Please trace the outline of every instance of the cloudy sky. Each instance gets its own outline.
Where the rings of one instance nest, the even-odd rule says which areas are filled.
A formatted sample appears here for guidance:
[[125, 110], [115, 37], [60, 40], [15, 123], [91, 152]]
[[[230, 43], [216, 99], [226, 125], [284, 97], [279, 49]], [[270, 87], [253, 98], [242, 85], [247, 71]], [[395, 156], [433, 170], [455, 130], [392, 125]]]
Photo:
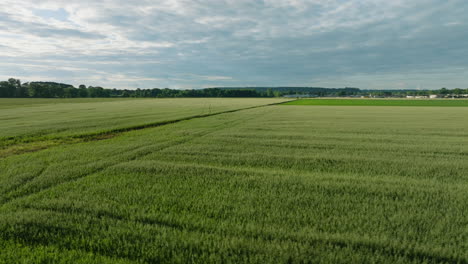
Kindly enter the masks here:
[[19, 78], [23, 81], [51, 81], [117, 88], [151, 88], [155, 87], [192, 88], [219, 86], [295, 86], [354, 87], [380, 89], [420, 88], [424, 89], [468, 87], [468, 0], [152, 0], [20, 0], [0, 0], [0, 79]]

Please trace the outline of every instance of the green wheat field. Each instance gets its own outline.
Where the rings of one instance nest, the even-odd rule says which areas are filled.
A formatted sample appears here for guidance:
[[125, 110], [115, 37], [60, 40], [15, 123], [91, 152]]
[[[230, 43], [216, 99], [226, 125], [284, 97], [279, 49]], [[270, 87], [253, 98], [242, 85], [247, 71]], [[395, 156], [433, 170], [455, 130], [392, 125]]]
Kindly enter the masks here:
[[286, 103], [283, 99], [200, 99], [0, 99], [0, 263], [468, 263], [468, 106], [468, 100], [299, 100]]

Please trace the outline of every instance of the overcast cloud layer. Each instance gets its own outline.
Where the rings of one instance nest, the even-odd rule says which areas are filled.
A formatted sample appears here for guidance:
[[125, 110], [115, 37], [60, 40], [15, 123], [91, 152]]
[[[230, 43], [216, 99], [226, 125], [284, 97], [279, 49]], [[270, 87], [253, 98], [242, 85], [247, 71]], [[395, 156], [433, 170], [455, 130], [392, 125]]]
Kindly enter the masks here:
[[159, 0], [155, 1], [99, 0], [1, 0], [0, 5], [0, 79], [15, 77], [25, 81], [38, 80], [121, 88], [151, 88], [155, 87], [190, 88], [221, 86], [297, 86], [354, 87], [380, 89], [424, 88], [468, 88], [468, 1], [464, 0], [265, 0]]

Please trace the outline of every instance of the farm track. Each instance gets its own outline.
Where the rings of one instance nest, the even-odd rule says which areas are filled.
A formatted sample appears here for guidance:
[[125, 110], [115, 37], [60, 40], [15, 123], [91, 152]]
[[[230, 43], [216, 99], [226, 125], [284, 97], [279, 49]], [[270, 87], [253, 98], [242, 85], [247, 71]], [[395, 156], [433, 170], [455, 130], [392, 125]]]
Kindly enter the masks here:
[[[65, 184], [77, 181], [83, 178], [94, 175], [111, 168], [122, 164], [122, 162], [127, 163], [142, 158], [155, 152], [157, 152], [183, 144], [187, 143], [197, 138], [205, 136], [216, 132], [224, 128], [226, 124], [222, 123], [216, 127], [209, 130], [203, 133], [199, 133], [196, 137], [190, 136], [177, 140], [166, 142], [161, 146], [152, 145], [148, 146], [144, 146], [133, 149], [129, 157], [119, 159], [115, 159], [114, 157], [107, 161], [109, 165], [100, 167], [97, 168], [88, 173], [65, 179], [65, 181], [56, 182], [52, 184], [38, 187], [33, 190], [27, 190], [14, 194], [14, 191], [24, 185], [36, 178], [44, 174], [48, 168], [48, 165], [44, 167], [35, 175], [26, 179], [20, 183], [14, 185], [2, 192], [4, 196], [0, 198], [0, 207], [8, 203], [17, 199], [26, 198], [35, 194], [46, 191], [52, 188]], [[252, 107], [233, 111], [233, 110], [206, 116], [206, 117], [246, 110], [259, 107]], [[228, 121], [232, 124], [240, 122], [246, 122], [254, 117]], [[202, 117], [195, 117], [174, 122], [166, 123], [163, 125], [171, 124], [183, 121]], [[5, 195], [13, 191], [13, 194], [5, 196]], [[120, 133], [130, 132], [134, 130], [129, 130]], [[154, 127], [163, 126], [161, 125], [156, 125]], [[153, 127], [145, 127], [149, 129]], [[120, 134], [115, 134], [115, 136]]]
[[[90, 173], [67, 179], [48, 186], [43, 186], [32, 191], [26, 191], [18, 195], [14, 195], [6, 199], [0, 200], [0, 209], [9, 203], [33, 196], [59, 186], [78, 181], [84, 178], [98, 174], [113, 167], [128, 163], [156, 152], [187, 143], [197, 138], [205, 136], [226, 128], [226, 124], [229, 123], [228, 128], [240, 123], [245, 122], [256, 117], [249, 118], [231, 119], [194, 136], [193, 135], [179, 140], [165, 142], [164, 146], [159, 146], [156, 150], [153, 146], [145, 146], [134, 149], [131, 156], [124, 159], [124, 164], [120, 159], [111, 165], [96, 169]], [[16, 209], [59, 213], [68, 215], [72, 214], [77, 215], [85, 215], [100, 218], [107, 218], [115, 221], [131, 223], [135, 223], [143, 225], [158, 226], [175, 230], [186, 231], [197, 233], [205, 233], [210, 234], [209, 230], [201, 226], [197, 227], [191, 227], [185, 224], [184, 225], [166, 220], [149, 218], [139, 219], [129, 219], [123, 216], [110, 212], [102, 211], [96, 214], [90, 210], [84, 210], [80, 211], [75, 209], [71, 210], [64, 208], [44, 208], [32, 206], [25, 204], [18, 207]], [[81, 235], [80, 230], [76, 230], [72, 228], [56, 227], [45, 224], [37, 223], [32, 223], [27, 226], [34, 229], [45, 230], [51, 234], [56, 233], [60, 236], [77, 236]], [[26, 237], [30, 235], [19, 233], [12, 236], [7, 233], [2, 233], [0, 238], [6, 240], [19, 240], [31, 245], [40, 245], [44, 246], [51, 245], [55, 245], [49, 239], [35, 238], [31, 239]], [[79, 250], [81, 251], [108, 257], [115, 257], [135, 261], [142, 260], [137, 257], [133, 256], [112, 253], [92, 248], [85, 247]], [[246, 110], [259, 107], [250, 107], [248, 108], [207, 115], [205, 117]], [[42, 175], [48, 170], [49, 164], [36, 173], [36, 178]], [[163, 124], [170, 124], [201, 117], [199, 116], [192, 118], [185, 118], [182, 120]], [[150, 263], [162, 261], [159, 259], [147, 259]], [[12, 191], [22, 185], [16, 185], [8, 189]], [[25, 184], [35, 178], [31, 177], [22, 183]], [[73, 250], [73, 247], [64, 246], [65, 249]], [[195, 250], [192, 248], [187, 248], [187, 250]], [[253, 250], [250, 254], [256, 254]], [[124, 132], [130, 132], [133, 130], [128, 130]], [[199, 249], [200, 253], [204, 251]]]
[[104, 140], [116, 137], [124, 133], [134, 131], [168, 125], [190, 120], [204, 118], [228, 113], [232, 113], [246, 110], [283, 104], [290, 101], [284, 101], [281, 102], [229, 110], [206, 114], [194, 115], [177, 119], [144, 124], [114, 129], [93, 133], [57, 138], [50, 138], [46, 139], [39, 137], [12, 137], [4, 138], [3, 147], [0, 147], [0, 159], [16, 155], [44, 150], [59, 145], [66, 145], [75, 144], [92, 141], [97, 141]]
[[[96, 211], [91, 209], [71, 207], [58, 207], [37, 206], [30, 204], [25, 204], [17, 207], [17, 209], [39, 211], [63, 215], [63, 217], [74, 215], [78, 218], [106, 219], [127, 225], [130, 224], [145, 225], [157, 228], [168, 228], [178, 232], [180, 231], [218, 236], [226, 236], [242, 240], [253, 240], [259, 242], [277, 244], [292, 242], [312, 247], [325, 244], [333, 246], [335, 248], [351, 248], [356, 251], [375, 252], [390, 256], [400, 256], [411, 261], [434, 263], [468, 263], [464, 258], [440, 254], [422, 249], [414, 248], [409, 248], [390, 241], [374, 241], [363, 239], [351, 239], [330, 234], [315, 233], [310, 236], [304, 237], [300, 235], [284, 233], [280, 236], [263, 231], [248, 232], [242, 234], [237, 230], [224, 229], [220, 230], [184, 222], [176, 222], [163, 219], [159, 219], [152, 216], [140, 216], [132, 217], [119, 213], [103, 210]], [[28, 227], [47, 231], [50, 234], [56, 234], [57, 241], [46, 239], [38, 238], [22, 241], [30, 245], [45, 245], [58, 243], [62, 236], [74, 236], [83, 235], [79, 229], [63, 227], [57, 227], [52, 225], [33, 223]], [[82, 251], [109, 257], [119, 257], [119, 259], [138, 260], [142, 260], [137, 257], [123, 253], [110, 253], [104, 250], [97, 248], [89, 248], [83, 245]], [[59, 183], [40, 190], [42, 192], [57, 186], [79, 180], [81, 178], [93, 175], [113, 166], [109, 166], [93, 173], [82, 177]], [[197, 165], [193, 164], [193, 166], [198, 167], [230, 171], [234, 171], [234, 169], [216, 166]], [[135, 155], [125, 163], [117, 165], [125, 166], [125, 164], [154, 152], [150, 151]], [[191, 141], [192, 140], [181, 140], [176, 143], [172, 142], [165, 147], [159, 149], [159, 151]], [[2, 238], [7, 240], [24, 236], [19, 233], [13, 234], [3, 234]], [[257, 249], [252, 249], [248, 254], [258, 254]], [[77, 248], [72, 246], [62, 245], [66, 248], [71, 250]], [[215, 129], [216, 130], [198, 136], [205, 136], [219, 130]], [[158, 261], [158, 259], [145, 259], [146, 262]], [[37, 192], [25, 196], [16, 198], [24, 198], [37, 193]], [[261, 173], [272, 173], [267, 170]], [[245, 169], [246, 173], [251, 170]]]
[[[42, 176], [47, 169], [48, 167], [48, 165], [47, 165], [42, 168], [34, 175], [27, 177], [26, 177], [20, 181], [20, 182], [9, 187], [1, 191], [4, 195], [5, 194], [12, 192], [16, 189], [26, 184], [35, 178]], [[4, 199], [0, 199], [0, 205], [4, 202], [9, 200], [9, 198], [7, 198], [1, 197]]]

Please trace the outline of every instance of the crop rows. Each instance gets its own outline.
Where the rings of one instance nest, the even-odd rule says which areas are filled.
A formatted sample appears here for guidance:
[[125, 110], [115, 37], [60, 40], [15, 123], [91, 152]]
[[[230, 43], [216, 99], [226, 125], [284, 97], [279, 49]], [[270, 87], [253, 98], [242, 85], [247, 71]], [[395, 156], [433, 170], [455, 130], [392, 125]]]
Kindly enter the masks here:
[[450, 108], [299, 106], [269, 106], [185, 121], [169, 125], [130, 132], [107, 140], [54, 147], [43, 151], [13, 156], [0, 160], [0, 244], [4, 248], [0, 253], [0, 261], [47, 262], [120, 263], [302, 263], [306, 262], [351, 263], [466, 263], [468, 259], [468, 143], [468, 108]]

